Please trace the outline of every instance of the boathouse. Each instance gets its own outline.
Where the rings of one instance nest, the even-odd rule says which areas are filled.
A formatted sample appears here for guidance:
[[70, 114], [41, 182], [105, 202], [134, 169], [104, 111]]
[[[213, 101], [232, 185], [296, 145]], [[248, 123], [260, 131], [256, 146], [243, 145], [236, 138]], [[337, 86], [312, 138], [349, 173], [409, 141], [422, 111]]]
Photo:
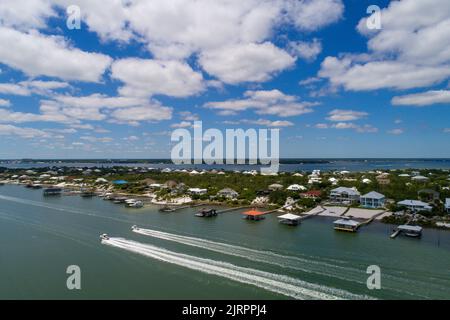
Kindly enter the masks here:
[[341, 231], [356, 232], [358, 228], [359, 224], [359, 222], [352, 220], [348, 218], [343, 218], [333, 222], [335, 231], [336, 230]]
[[245, 219], [250, 220], [257, 221], [261, 220], [265, 218], [264, 215], [266, 213], [256, 210], [248, 210], [250, 211], [243, 212], [244, 218]]
[[278, 216], [278, 218], [280, 223], [290, 225], [297, 225], [300, 223], [301, 217], [297, 215], [288, 213], [280, 216]]

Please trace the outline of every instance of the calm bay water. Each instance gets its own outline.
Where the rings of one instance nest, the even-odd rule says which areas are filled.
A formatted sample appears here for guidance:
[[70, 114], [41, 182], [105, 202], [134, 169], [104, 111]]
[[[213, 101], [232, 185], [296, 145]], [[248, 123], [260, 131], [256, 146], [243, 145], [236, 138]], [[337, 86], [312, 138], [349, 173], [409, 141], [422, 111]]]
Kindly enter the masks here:
[[[275, 214], [260, 222], [243, 221], [238, 212], [225, 213], [210, 219], [196, 218], [192, 208], [172, 213], [159, 213], [156, 207], [129, 209], [98, 198], [87, 199], [76, 196], [42, 198], [42, 190], [32, 190], [13, 185], [0, 186], [0, 299], [45, 299], [49, 298], [80, 299], [98, 298], [193, 299], [288, 299], [294, 296], [276, 291], [287, 282], [293, 285], [291, 292], [300, 296], [352, 298], [413, 299], [450, 299], [450, 232], [426, 229], [421, 240], [401, 237], [393, 240], [388, 237], [393, 226], [375, 223], [363, 228], [356, 234], [335, 232], [332, 228], [332, 218], [313, 217], [295, 228], [278, 224]], [[66, 287], [66, 267], [77, 264], [81, 268], [82, 290], [69, 291]], [[382, 270], [381, 290], [367, 290], [365, 269], [370, 265], [378, 265]], [[100, 243], [99, 237], [101, 233], [126, 239], [129, 250]], [[162, 231], [164, 239], [133, 233], [130, 227], [135, 224], [146, 229]], [[153, 255], [165, 255], [166, 262], [149, 256], [149, 252]], [[270, 280], [270, 284], [263, 283], [261, 275]], [[222, 277], [219, 273], [231, 275]]]
[[[351, 171], [364, 171], [377, 170], [400, 169], [445, 169], [450, 170], [450, 159], [329, 159], [324, 162], [312, 163], [305, 160], [303, 163], [300, 159], [294, 163], [281, 163], [279, 170], [284, 172], [307, 171], [311, 171], [316, 169], [324, 171], [346, 170]], [[209, 170], [213, 169], [220, 170], [238, 170], [242, 171], [247, 170], [259, 170], [261, 166], [255, 165], [178, 165], [170, 163], [149, 163], [145, 164], [141, 163], [89, 162], [47, 162], [5, 162], [0, 164], [0, 167], [26, 169], [31, 168], [54, 167], [108, 167], [117, 166], [140, 167], [163, 169], [163, 168], [197, 170]], [[322, 161], [324, 159], [316, 159]]]

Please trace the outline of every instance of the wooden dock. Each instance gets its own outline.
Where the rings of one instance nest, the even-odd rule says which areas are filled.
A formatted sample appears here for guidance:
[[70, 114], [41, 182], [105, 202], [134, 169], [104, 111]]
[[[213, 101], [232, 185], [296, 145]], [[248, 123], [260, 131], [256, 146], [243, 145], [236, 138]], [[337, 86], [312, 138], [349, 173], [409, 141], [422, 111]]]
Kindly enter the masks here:
[[196, 204], [194, 205], [181, 206], [177, 207], [173, 206], [167, 206], [172, 210], [169, 212], [173, 212], [185, 209], [198, 207], [207, 205], [205, 204]]
[[243, 209], [251, 208], [253, 206], [243, 206], [239, 207], [229, 208], [217, 211], [217, 214], [221, 214], [223, 213], [235, 211]]

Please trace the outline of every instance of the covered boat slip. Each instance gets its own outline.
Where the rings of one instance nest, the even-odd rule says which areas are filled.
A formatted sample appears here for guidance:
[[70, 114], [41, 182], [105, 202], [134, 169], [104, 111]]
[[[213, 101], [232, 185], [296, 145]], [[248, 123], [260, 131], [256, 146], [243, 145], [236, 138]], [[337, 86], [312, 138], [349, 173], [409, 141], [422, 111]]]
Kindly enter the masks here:
[[210, 217], [217, 216], [217, 212], [216, 209], [205, 208], [199, 211], [199, 212], [195, 214], [195, 216], [200, 217]]
[[419, 226], [403, 225], [399, 225], [391, 236], [391, 238], [395, 238], [398, 235], [402, 233], [410, 237], [421, 237], [423, 228]]
[[255, 210], [248, 210], [250, 211], [243, 212], [243, 219], [255, 221], [259, 221], [265, 219], [265, 216], [263, 216], [267, 213]]
[[48, 188], [44, 190], [43, 193], [44, 196], [58, 196], [62, 195], [63, 189], [61, 188]]
[[295, 226], [299, 224], [301, 220], [301, 217], [297, 215], [288, 213], [277, 217], [278, 218], [280, 223], [283, 224]]
[[356, 232], [360, 224], [358, 221], [347, 219], [349, 218], [342, 218], [344, 219], [340, 219], [333, 222], [335, 231], [336, 230], [341, 231]]

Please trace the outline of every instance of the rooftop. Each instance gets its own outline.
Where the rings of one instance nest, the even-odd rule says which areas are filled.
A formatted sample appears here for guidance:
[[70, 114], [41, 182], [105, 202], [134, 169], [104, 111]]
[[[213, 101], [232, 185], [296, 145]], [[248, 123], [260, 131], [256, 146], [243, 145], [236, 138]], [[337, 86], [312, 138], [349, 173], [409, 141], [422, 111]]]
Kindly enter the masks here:
[[382, 194], [375, 191], [372, 191], [362, 196], [362, 198], [366, 198], [379, 199], [385, 198], [386, 197]]
[[280, 216], [278, 216], [279, 219], [292, 220], [297, 220], [301, 218], [300, 216], [293, 214], [288, 213]]
[[360, 223], [358, 222], [353, 220], [347, 219], [340, 219], [338, 220], [337, 220], [333, 222], [334, 224], [343, 225], [351, 226], [355, 227]]
[[397, 227], [399, 230], [406, 231], [411, 231], [420, 232], [422, 231], [422, 227], [418, 226], [402, 225], [401, 225]]
[[337, 187], [339, 188], [332, 189], [331, 192], [338, 193], [346, 193], [350, 195], [359, 195], [360, 193], [356, 190], [352, 188], [344, 187]]
[[424, 206], [428, 207], [430, 206], [426, 203], [418, 200], [405, 200], [398, 202], [399, 205], [414, 206]]
[[260, 211], [254, 210], [250, 210], [248, 211], [243, 212], [244, 215], [253, 216], [257, 216], [262, 215], [265, 213]]

